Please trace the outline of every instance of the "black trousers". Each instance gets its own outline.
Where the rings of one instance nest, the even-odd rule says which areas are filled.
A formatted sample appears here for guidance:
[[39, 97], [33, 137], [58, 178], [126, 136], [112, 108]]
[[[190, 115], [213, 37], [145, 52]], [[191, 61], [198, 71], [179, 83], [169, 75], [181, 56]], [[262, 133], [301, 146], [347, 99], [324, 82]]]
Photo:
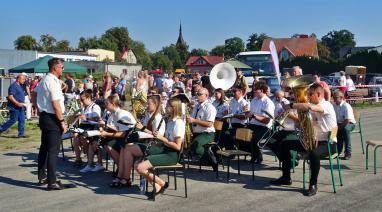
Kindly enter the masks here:
[[[257, 125], [251, 124], [247, 127], [253, 131], [250, 147], [248, 148], [252, 148], [252, 157], [255, 158], [259, 159], [260, 157], [262, 160], [262, 153], [260, 149], [257, 144], [263, 136], [266, 137], [270, 132], [269, 128], [266, 128], [268, 127]], [[248, 152], [248, 149], [247, 150]]]
[[235, 149], [236, 146], [237, 148], [237, 143], [235, 139], [234, 139], [236, 131], [239, 128], [243, 128], [244, 126], [243, 124], [237, 123], [233, 123], [231, 124], [232, 128], [229, 129], [229, 124], [225, 122], [223, 126], [222, 131], [220, 136], [220, 140], [219, 145], [221, 148], [231, 149]]
[[[50, 114], [45, 112], [41, 112], [39, 120], [39, 124], [41, 131], [41, 143], [38, 158], [38, 178], [43, 180], [46, 176], [49, 184], [54, 184], [56, 181], [57, 159], [60, 148], [61, 137], [62, 135], [62, 131], [59, 120], [57, 119], [55, 114]], [[45, 162], [47, 165], [47, 177], [45, 171]]]
[[277, 132], [270, 138], [268, 144], [267, 142], [267, 147], [269, 147], [274, 153], [281, 162], [281, 155], [282, 147], [282, 143], [287, 140], [298, 140], [298, 137], [296, 131], [291, 131], [281, 130]]
[[[306, 152], [299, 140], [285, 140], [281, 145], [281, 156], [283, 177], [287, 179], [291, 178], [290, 170], [292, 167], [291, 157], [290, 150], [294, 150], [300, 152]], [[310, 185], [317, 185], [317, 180], [320, 168], [320, 159], [328, 155], [327, 141], [319, 141], [318, 144], [317, 148], [312, 151], [308, 153], [308, 155], [310, 162], [311, 176], [310, 181]], [[335, 152], [335, 145], [337, 144], [331, 144], [330, 147], [331, 152]]]

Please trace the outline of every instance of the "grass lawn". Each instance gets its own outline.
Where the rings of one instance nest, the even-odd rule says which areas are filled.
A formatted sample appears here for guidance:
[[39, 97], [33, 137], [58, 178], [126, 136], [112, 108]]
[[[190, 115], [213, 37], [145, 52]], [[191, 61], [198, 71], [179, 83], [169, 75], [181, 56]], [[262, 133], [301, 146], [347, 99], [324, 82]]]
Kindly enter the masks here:
[[27, 149], [35, 148], [39, 146], [40, 144], [40, 140], [41, 132], [38, 126], [37, 125], [36, 121], [32, 122], [27, 121], [25, 127], [25, 134], [30, 137], [26, 138], [18, 138], [17, 123], [12, 126], [8, 131], [4, 132], [0, 135], [0, 151], [14, 150]]

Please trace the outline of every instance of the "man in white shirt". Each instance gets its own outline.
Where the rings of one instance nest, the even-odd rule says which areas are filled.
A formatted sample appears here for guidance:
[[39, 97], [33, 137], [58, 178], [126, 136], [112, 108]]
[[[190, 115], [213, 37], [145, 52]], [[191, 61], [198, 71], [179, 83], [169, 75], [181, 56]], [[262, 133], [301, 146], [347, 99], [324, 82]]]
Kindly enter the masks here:
[[344, 159], [348, 161], [351, 157], [351, 131], [353, 131], [355, 127], [356, 119], [355, 121], [353, 110], [349, 103], [345, 102], [343, 93], [338, 90], [334, 92], [334, 101], [333, 105], [336, 115], [337, 123], [338, 127], [337, 140], [338, 153], [342, 153], [343, 146], [345, 143], [345, 148], [344, 152], [345, 154]]
[[[310, 162], [311, 175], [309, 189], [303, 192], [305, 196], [312, 196], [316, 194], [317, 190], [317, 180], [320, 168], [320, 158], [328, 155], [327, 143], [329, 133], [333, 128], [337, 127], [336, 115], [332, 104], [324, 99], [324, 89], [320, 84], [315, 83], [309, 88], [308, 93], [309, 103], [293, 103], [288, 106], [299, 111], [309, 112], [311, 117], [312, 123], [315, 133], [314, 137], [318, 141], [318, 145], [314, 150], [307, 152]], [[292, 183], [290, 173], [291, 165], [291, 157], [290, 150], [294, 150], [300, 152], [306, 152], [306, 151], [299, 140], [289, 140], [282, 143], [281, 150], [282, 172], [282, 176], [278, 179], [271, 181], [271, 184], [276, 185], [291, 185]], [[335, 152], [335, 143], [330, 144], [331, 152]]]
[[[34, 94], [32, 99], [33, 104], [37, 109], [39, 116], [39, 125], [42, 132], [41, 140], [41, 144], [38, 157], [38, 175], [39, 183], [47, 183], [47, 190], [60, 190], [70, 187], [61, 184], [56, 178], [57, 160], [60, 148], [61, 138], [62, 134], [67, 131], [67, 127], [63, 115], [65, 111], [64, 102], [64, 96], [62, 92], [59, 77], [61, 76], [64, 69], [64, 60], [57, 58], [53, 58], [48, 61], [49, 72], [41, 81], [34, 91]], [[48, 172], [46, 177], [45, 168], [45, 164], [47, 161], [47, 168]]]
[[350, 76], [351, 75], [346, 75], [346, 82], [347, 92], [348, 92], [356, 90], [356, 88], [352, 79]]
[[246, 122], [246, 117], [244, 112], [244, 110], [247, 106], [249, 110], [249, 104], [247, 100], [245, 100], [243, 96], [245, 92], [246, 88], [240, 85], [239, 85], [232, 87], [232, 91], [234, 94], [234, 98], [232, 98], [229, 105], [229, 109], [228, 114], [232, 114], [232, 118], [228, 118], [227, 121], [231, 123], [231, 128], [226, 124], [222, 130], [221, 142], [219, 144], [220, 147], [224, 147], [227, 149], [234, 149], [235, 143], [234, 135], [235, 135], [237, 128], [243, 128]]
[[270, 132], [270, 128], [272, 127], [272, 120], [274, 116], [274, 112], [275, 108], [274, 103], [269, 98], [266, 94], [268, 88], [267, 84], [263, 81], [257, 81], [253, 86], [252, 90], [254, 98], [251, 100], [250, 107], [246, 109], [246, 117], [250, 118], [249, 127], [253, 132], [252, 136], [251, 145], [252, 145], [251, 149], [253, 150], [252, 155], [252, 160], [259, 164], [263, 161], [262, 153], [257, 144], [260, 140], [265, 134]]
[[215, 132], [214, 123], [216, 114], [216, 110], [214, 106], [208, 101], [209, 94], [207, 88], [200, 88], [196, 93], [198, 103], [193, 109], [191, 116], [187, 118], [188, 123], [192, 124], [193, 140], [191, 146], [191, 150], [195, 153], [201, 158], [205, 153], [204, 145], [214, 141]]

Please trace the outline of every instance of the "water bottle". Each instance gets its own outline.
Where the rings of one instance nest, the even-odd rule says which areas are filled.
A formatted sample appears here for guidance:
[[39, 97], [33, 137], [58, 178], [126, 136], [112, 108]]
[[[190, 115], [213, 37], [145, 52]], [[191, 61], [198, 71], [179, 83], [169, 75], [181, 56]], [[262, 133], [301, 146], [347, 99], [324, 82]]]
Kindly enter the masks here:
[[139, 185], [140, 190], [140, 194], [144, 194], [145, 192], [145, 178], [142, 176], [140, 176], [140, 187]]

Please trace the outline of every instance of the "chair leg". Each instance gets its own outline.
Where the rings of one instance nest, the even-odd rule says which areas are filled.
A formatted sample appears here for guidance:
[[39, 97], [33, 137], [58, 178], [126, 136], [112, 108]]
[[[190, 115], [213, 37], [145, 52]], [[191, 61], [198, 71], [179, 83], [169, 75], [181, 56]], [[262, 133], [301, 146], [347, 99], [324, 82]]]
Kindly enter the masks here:
[[377, 172], [377, 149], [381, 146], [376, 146], [374, 149], [374, 174], [378, 173]]
[[256, 180], [255, 179], [254, 171], [255, 169], [254, 170], [255, 164], [255, 163], [253, 159], [251, 163], [252, 167], [252, 181]]
[[335, 178], [333, 169], [331, 153], [330, 146], [328, 146], [329, 158], [330, 171], [331, 171], [332, 184], [334, 193], [336, 193], [336, 191]]
[[369, 144], [367, 144], [366, 147], [366, 170], [368, 170], [368, 154], [369, 156], [368, 152]]
[[365, 154], [364, 145], [363, 139], [363, 135], [361, 125], [359, 125], [360, 134], [360, 138], [362, 150], [362, 153]]
[[340, 161], [338, 153], [337, 145], [336, 145], [337, 159], [336, 157], [337, 162], [337, 166], [340, 182], [340, 186], [343, 186], [342, 173], [341, 168]]
[[297, 156], [297, 152], [293, 151], [292, 154], [292, 170], [294, 174], [295, 172], [295, 164]]
[[62, 156], [63, 161], [65, 161], [64, 151], [63, 140], [61, 140], [61, 144]]
[[72, 151], [73, 152], [74, 152], [73, 139], [74, 138], [70, 138], [71, 145]]
[[177, 189], [177, 184], [176, 173], [176, 169], [174, 169], [174, 185], [176, 191]]
[[[131, 182], [134, 182], [134, 175], [136, 175], [134, 173], [135, 172], [135, 168], [134, 167], [132, 169], [131, 175], [133, 175], [131, 176]], [[134, 166], [134, 165], [133, 165]]]
[[108, 169], [109, 161], [108, 163], [109, 159], [109, 156], [107, 152], [106, 153], [106, 158], [105, 156], [106, 160], [106, 170], [108, 170]]
[[240, 177], [240, 156], [237, 156], [238, 170], [238, 174]]
[[187, 196], [187, 186], [186, 171], [184, 165], [183, 167], [183, 173], [185, 188], [185, 196], [187, 199], [188, 194]]
[[167, 181], [170, 185], [170, 175], [169, 177], [170, 174], [168, 169], [167, 172]]
[[306, 160], [303, 160], [303, 188], [305, 191], [306, 187], [306, 179], [305, 170], [305, 166]]
[[156, 191], [155, 181], [156, 175], [155, 170], [153, 173], [153, 201], [155, 201]]
[[231, 159], [229, 158], [228, 157], [227, 171], [227, 183], [229, 183], [230, 171], [230, 163]]

